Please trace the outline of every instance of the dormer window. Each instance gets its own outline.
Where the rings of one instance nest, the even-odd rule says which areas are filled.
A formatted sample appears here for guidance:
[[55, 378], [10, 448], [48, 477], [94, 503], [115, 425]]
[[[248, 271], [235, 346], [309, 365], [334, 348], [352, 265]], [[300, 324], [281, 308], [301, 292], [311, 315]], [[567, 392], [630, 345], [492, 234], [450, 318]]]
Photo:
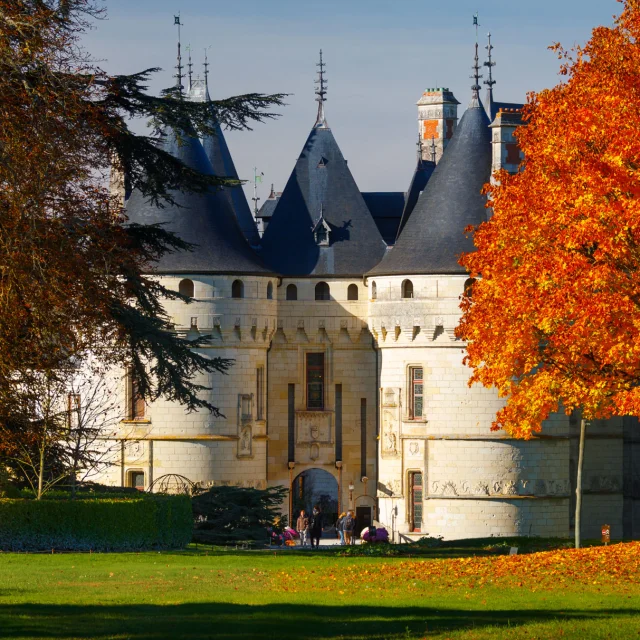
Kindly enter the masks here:
[[321, 157], [320, 162], [319, 160], [318, 166], [319, 168], [326, 167], [327, 163], [328, 165], [328, 161], [325, 157]]
[[316, 244], [321, 245], [329, 245], [329, 231], [326, 227], [322, 226], [316, 232], [315, 236]]
[[315, 242], [318, 246], [329, 246], [330, 242], [330, 234], [331, 230], [328, 224], [324, 218], [321, 210], [320, 217], [314, 226], [312, 231], [313, 231]]

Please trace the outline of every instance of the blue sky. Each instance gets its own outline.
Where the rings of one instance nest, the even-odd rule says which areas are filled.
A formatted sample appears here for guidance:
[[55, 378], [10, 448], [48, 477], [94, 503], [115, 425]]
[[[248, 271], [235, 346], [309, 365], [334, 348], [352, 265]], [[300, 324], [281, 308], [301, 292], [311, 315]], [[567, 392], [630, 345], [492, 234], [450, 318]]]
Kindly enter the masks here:
[[208, 47], [211, 66], [210, 86], [213, 98], [254, 91], [291, 93], [279, 120], [255, 125], [253, 131], [226, 134], [241, 179], [251, 178], [254, 165], [266, 175], [260, 195], [266, 197], [271, 181], [282, 191], [315, 118], [314, 81], [318, 49], [324, 50], [329, 88], [326, 117], [362, 191], [404, 191], [408, 186], [415, 162], [416, 102], [426, 87], [445, 86], [451, 88], [461, 104], [458, 112], [460, 117], [470, 97], [470, 76], [475, 38], [472, 15], [479, 11], [480, 43], [485, 44], [487, 30], [492, 32], [496, 100], [524, 101], [526, 92], [556, 85], [558, 60], [546, 47], [558, 40], [566, 47], [586, 41], [594, 25], [609, 24], [621, 5], [614, 0], [537, 0], [531, 4], [514, 0], [488, 0], [483, 4], [467, 1], [383, 0], [248, 0], [225, 2], [217, 0], [114, 0], [107, 2], [108, 17], [86, 36], [86, 47], [110, 73], [127, 73], [158, 65], [163, 68], [150, 87], [156, 91], [171, 84], [177, 41], [172, 16], [179, 11], [183, 22], [183, 45], [191, 44], [196, 72], [201, 68], [204, 47]]

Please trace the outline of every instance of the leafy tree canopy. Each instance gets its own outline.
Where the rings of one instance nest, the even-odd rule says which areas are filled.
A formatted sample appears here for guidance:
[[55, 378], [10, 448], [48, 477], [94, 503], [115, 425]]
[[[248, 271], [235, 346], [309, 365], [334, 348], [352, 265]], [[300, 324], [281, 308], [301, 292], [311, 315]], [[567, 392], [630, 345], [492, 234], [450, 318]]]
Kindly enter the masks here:
[[640, 1], [625, 0], [623, 10], [611, 27], [596, 27], [586, 45], [568, 52], [554, 45], [562, 62], [563, 81], [552, 89], [530, 95], [524, 110], [525, 125], [516, 134], [527, 165], [516, 175], [497, 174], [498, 185], [487, 185], [494, 216], [473, 233], [477, 251], [462, 257], [461, 262], [478, 279], [471, 296], [463, 297], [463, 317], [457, 334], [468, 342], [466, 361], [474, 370], [470, 381], [496, 387], [508, 403], [497, 415], [493, 428], [503, 427], [511, 434], [530, 438], [549, 414], [561, 408], [568, 412], [582, 407], [585, 419], [640, 413], [640, 45]]

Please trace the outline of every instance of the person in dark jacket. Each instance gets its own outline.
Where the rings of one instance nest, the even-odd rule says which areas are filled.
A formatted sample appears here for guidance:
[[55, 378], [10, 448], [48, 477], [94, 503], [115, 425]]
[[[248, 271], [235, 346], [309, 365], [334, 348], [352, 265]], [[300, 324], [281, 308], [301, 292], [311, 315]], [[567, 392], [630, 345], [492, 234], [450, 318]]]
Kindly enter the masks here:
[[355, 519], [354, 519], [351, 511], [348, 511], [346, 516], [344, 519], [342, 524], [344, 532], [345, 541], [346, 545], [355, 544], [354, 529], [355, 531]]
[[323, 515], [318, 505], [315, 505], [313, 509], [310, 520], [310, 528], [311, 544], [312, 550], [314, 547], [314, 540], [315, 542], [315, 548], [319, 548], [319, 542], [322, 534], [323, 520]]

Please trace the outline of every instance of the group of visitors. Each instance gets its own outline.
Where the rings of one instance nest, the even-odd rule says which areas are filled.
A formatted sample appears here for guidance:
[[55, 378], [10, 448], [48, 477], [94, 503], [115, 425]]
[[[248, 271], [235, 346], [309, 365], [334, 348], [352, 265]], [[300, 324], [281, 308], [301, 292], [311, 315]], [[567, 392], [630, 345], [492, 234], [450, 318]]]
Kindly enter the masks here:
[[355, 544], [355, 537], [354, 533], [355, 527], [355, 520], [351, 511], [347, 511], [340, 514], [336, 524], [336, 528], [340, 538], [340, 545], [348, 545]]
[[305, 510], [302, 510], [297, 520], [296, 529], [300, 536], [301, 546], [306, 547], [310, 537], [311, 548], [318, 548], [320, 539], [322, 534], [323, 522], [323, 518], [322, 513], [317, 504], [313, 509], [310, 517], [306, 515]]
[[[323, 528], [323, 513], [317, 505], [313, 509], [312, 513], [309, 517], [302, 509], [296, 523], [296, 530], [300, 537], [300, 543], [302, 547], [306, 547], [310, 543], [311, 548], [318, 548]], [[355, 519], [351, 510], [340, 514], [336, 523], [336, 529], [340, 538], [340, 545], [346, 545], [355, 544]]]

